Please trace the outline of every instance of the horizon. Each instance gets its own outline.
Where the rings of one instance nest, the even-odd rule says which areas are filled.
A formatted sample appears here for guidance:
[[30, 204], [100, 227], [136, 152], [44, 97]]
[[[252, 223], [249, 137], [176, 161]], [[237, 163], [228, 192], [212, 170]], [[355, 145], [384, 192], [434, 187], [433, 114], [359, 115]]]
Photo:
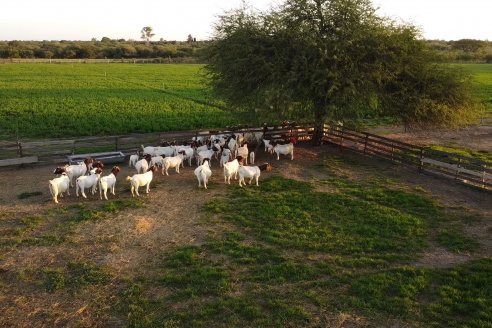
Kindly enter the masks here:
[[[6, 3], [0, 14], [0, 40], [5, 42], [16, 41], [90, 41], [94, 38], [99, 42], [104, 36], [114, 40], [123, 39], [127, 41], [141, 41], [140, 32], [143, 26], [151, 26], [155, 35], [152, 41], [185, 41], [190, 33], [198, 41], [206, 41], [211, 39], [213, 34], [213, 25], [218, 15], [240, 6], [242, 0], [185, 0], [178, 3], [166, 4], [158, 0], [149, 0], [145, 8], [140, 10], [127, 0], [117, 2], [110, 0], [103, 2], [88, 0], [83, 5], [57, 0], [36, 1], [32, 0], [19, 0], [14, 3]], [[492, 22], [487, 16], [492, 10], [492, 0], [468, 0], [465, 6], [462, 0], [415, 0], [411, 2], [407, 0], [372, 0], [373, 5], [377, 10], [378, 15], [388, 17], [396, 21], [409, 23], [422, 29], [422, 39], [431, 40], [452, 41], [461, 39], [492, 40]], [[266, 10], [272, 6], [278, 5], [282, 1], [270, 0], [250, 0], [248, 4], [259, 10]]]

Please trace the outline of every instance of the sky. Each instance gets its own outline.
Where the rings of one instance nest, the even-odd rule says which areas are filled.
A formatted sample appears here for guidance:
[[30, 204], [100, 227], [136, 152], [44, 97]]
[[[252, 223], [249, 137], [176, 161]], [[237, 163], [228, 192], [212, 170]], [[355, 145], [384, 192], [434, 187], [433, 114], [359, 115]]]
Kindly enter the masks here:
[[[189, 34], [200, 40], [212, 38], [212, 26], [218, 15], [241, 5], [241, 0], [147, 0], [143, 1], [115, 0], [87, 0], [83, 1], [65, 0], [14, 0], [3, 2], [0, 8], [0, 40], [83, 40], [100, 39], [105, 36], [114, 39], [130, 39], [139, 40], [142, 27], [151, 25], [155, 34], [152, 40], [185, 40]], [[425, 39], [456, 40], [466, 38], [492, 41], [492, 0], [372, 0], [378, 14], [413, 24], [420, 27]], [[273, 4], [277, 4], [280, 0], [247, 0], [251, 5], [261, 10], [267, 9]]]

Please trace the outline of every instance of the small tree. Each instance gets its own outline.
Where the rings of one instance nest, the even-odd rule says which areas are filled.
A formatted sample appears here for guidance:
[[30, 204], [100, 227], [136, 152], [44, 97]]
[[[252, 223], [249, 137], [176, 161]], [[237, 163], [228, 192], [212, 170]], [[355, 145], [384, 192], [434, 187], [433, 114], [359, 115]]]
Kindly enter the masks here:
[[141, 31], [141, 39], [143, 39], [146, 43], [146, 45], [149, 45], [150, 43], [151, 38], [156, 34], [152, 33], [153, 31], [152, 27], [148, 26], [144, 27], [143, 27]]
[[192, 35], [190, 33], [187, 38], [187, 43], [190, 43], [194, 42], [194, 39]]

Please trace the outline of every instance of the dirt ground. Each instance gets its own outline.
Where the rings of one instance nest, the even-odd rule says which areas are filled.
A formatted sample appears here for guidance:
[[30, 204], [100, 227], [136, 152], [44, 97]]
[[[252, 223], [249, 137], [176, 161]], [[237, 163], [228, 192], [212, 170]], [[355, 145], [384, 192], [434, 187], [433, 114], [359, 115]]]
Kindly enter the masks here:
[[[117, 318], [99, 318], [95, 321], [94, 317], [84, 313], [91, 296], [90, 291], [63, 305], [58, 304], [51, 293], [29, 292], [28, 283], [24, 287], [9, 283], [9, 275], [19, 275], [25, 270], [35, 272], [60, 262], [76, 259], [89, 259], [101, 265], [109, 266], [121, 276], [130, 277], [143, 276], [155, 261], [160, 261], [163, 253], [172, 248], [185, 245], [199, 245], [212, 229], [206, 214], [200, 210], [204, 203], [216, 196], [228, 192], [230, 186], [224, 185], [218, 162], [214, 161], [212, 165], [212, 176], [208, 190], [199, 189], [193, 173], [195, 166], [182, 168], [181, 175], [170, 169], [170, 176], [156, 175], [151, 185], [151, 192], [146, 196], [143, 188], [139, 189], [146, 205], [141, 208], [129, 209], [116, 213], [109, 224], [107, 220], [97, 220], [88, 224], [79, 225], [72, 235], [69, 243], [46, 247], [19, 247], [0, 258], [0, 288], [4, 294], [0, 296], [0, 310], [7, 317], [22, 317], [20, 326], [29, 326], [33, 320], [47, 318], [65, 318], [56, 322], [47, 320], [53, 325], [63, 326], [75, 316], [86, 326], [97, 326], [101, 321], [116, 326], [122, 325]], [[275, 169], [261, 177], [273, 174], [308, 181], [325, 178], [327, 173], [317, 169], [315, 164], [333, 156], [359, 163], [355, 169], [348, 169], [352, 178], [364, 179], [372, 175], [383, 176], [414, 188], [423, 188], [427, 194], [445, 207], [452, 208], [462, 208], [487, 218], [492, 218], [492, 193], [460, 184], [450, 180], [419, 174], [417, 170], [366, 157], [329, 146], [317, 148], [306, 145], [296, 148], [296, 158], [293, 162], [284, 158], [280, 161], [260, 151], [257, 162], [271, 162]], [[52, 202], [48, 187], [48, 180], [53, 178], [53, 165], [0, 169], [0, 229], [0, 233], [11, 228], [11, 222], [21, 217], [42, 213], [70, 204], [89, 204], [102, 201], [88, 193], [89, 199], [76, 198], [74, 194], [61, 198], [58, 205]], [[475, 257], [469, 253], [457, 254], [435, 247], [422, 257], [416, 266], [427, 266], [444, 267], [467, 261]], [[484, 247], [482, 255], [492, 255], [492, 243], [489, 231], [492, 226], [492, 220], [487, 220], [485, 227], [483, 222], [478, 226], [470, 225], [468, 233], [480, 240]], [[128, 182], [124, 181], [125, 176], [134, 174], [134, 168], [130, 169], [122, 162], [122, 170], [117, 180], [116, 198], [131, 198]], [[20, 193], [38, 191], [43, 194], [23, 199], [17, 198]], [[13, 298], [17, 288], [25, 288], [23, 295]], [[48, 223], [43, 229], [51, 229]], [[108, 195], [111, 200], [116, 196]]]
[[422, 131], [404, 132], [402, 127], [388, 126], [373, 128], [368, 131], [370, 132], [394, 139], [409, 143], [423, 146], [430, 145], [435, 145], [452, 146], [474, 150], [482, 150], [492, 152], [492, 121], [485, 124], [457, 130], [443, 130], [429, 131], [431, 130]]

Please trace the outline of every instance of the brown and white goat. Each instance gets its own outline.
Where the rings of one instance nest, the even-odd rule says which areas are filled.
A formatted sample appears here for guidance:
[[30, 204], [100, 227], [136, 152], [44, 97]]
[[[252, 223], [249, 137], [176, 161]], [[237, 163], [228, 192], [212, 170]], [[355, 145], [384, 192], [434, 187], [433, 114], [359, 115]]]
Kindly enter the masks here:
[[156, 164], [149, 168], [150, 169], [146, 172], [141, 174], [136, 174], [131, 177], [127, 176], [126, 180], [131, 182], [131, 187], [132, 197], [134, 197], [134, 193], [138, 196], [140, 196], [138, 192], [138, 188], [144, 186], [146, 186], [146, 193], [148, 194], [149, 192], [150, 184], [153, 178], [153, 174], [157, 172], [159, 168], [157, 164]]
[[241, 188], [243, 184], [246, 185], [245, 179], [250, 179], [248, 184], [251, 184], [254, 178], [256, 182], [256, 186], [259, 186], [258, 181], [262, 171], [271, 171], [272, 167], [269, 163], [267, 163], [257, 166], [243, 166], [239, 167], [238, 171], [239, 177], [239, 185]]
[[91, 190], [91, 194], [94, 195], [96, 190], [97, 184], [99, 180], [100, 176], [102, 172], [102, 169], [98, 168], [92, 170], [90, 175], [86, 176], [81, 176], [76, 179], [76, 194], [77, 198], [79, 195], [79, 190], [84, 198], [87, 198], [85, 194], [85, 189], [88, 188], [92, 188]]
[[107, 195], [107, 190], [109, 189], [114, 196], [115, 194], [115, 189], [116, 177], [120, 171], [120, 169], [118, 166], [114, 166], [111, 170], [110, 174], [99, 179], [100, 198], [101, 200], [104, 193], [104, 199], [108, 200]]

